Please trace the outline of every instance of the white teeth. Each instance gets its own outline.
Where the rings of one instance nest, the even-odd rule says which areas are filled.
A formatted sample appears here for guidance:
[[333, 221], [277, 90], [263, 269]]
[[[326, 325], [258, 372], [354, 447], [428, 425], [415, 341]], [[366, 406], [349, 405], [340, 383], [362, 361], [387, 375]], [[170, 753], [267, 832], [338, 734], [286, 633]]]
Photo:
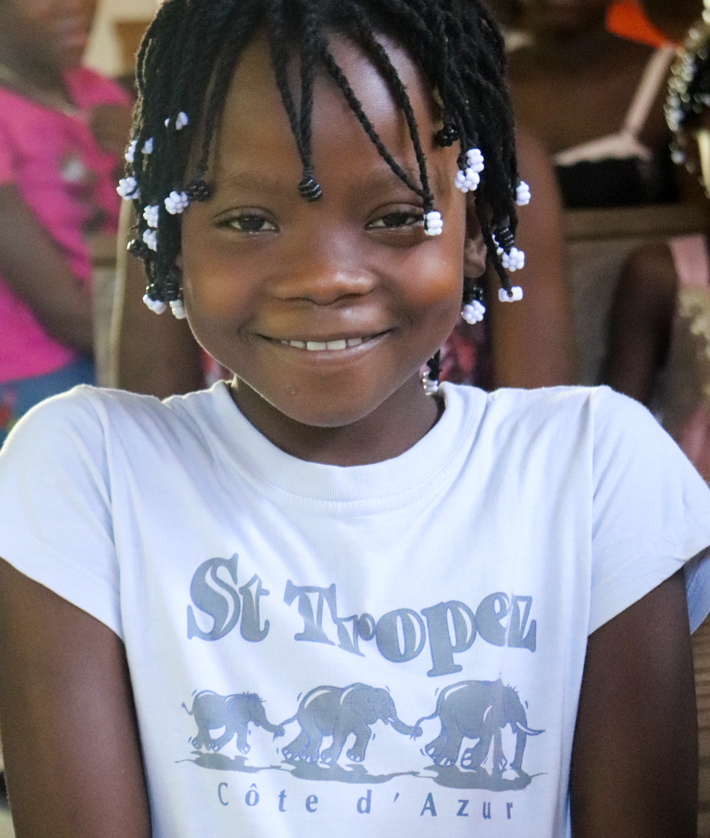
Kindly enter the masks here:
[[361, 345], [370, 339], [368, 338], [357, 337], [359, 338], [342, 339], [326, 342], [316, 341], [280, 340], [280, 343], [293, 348], [311, 351], [342, 351], [348, 348], [353, 348]]

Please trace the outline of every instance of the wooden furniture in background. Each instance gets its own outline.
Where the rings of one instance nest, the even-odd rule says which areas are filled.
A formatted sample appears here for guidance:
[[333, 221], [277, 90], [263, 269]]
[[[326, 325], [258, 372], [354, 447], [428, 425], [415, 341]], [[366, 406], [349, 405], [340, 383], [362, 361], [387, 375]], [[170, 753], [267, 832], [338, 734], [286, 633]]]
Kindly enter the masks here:
[[133, 72], [135, 64], [135, 58], [142, 38], [150, 22], [150, 19], [132, 19], [114, 21], [114, 25], [121, 50], [121, 60], [122, 66], [121, 75], [126, 75]]

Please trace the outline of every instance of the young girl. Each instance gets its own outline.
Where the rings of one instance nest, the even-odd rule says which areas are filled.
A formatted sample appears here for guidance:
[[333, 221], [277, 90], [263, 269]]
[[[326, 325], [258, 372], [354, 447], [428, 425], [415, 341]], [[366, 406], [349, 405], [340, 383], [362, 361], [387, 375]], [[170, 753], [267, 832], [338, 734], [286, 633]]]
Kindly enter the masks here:
[[0, 446], [17, 418], [42, 399], [93, 379], [90, 277], [91, 263], [85, 233], [116, 230], [119, 204], [114, 189], [130, 125], [129, 95], [122, 88], [81, 65], [97, 0], [0, 0]]
[[[186, 316], [201, 345], [236, 375], [212, 389], [166, 400], [83, 387], [34, 409], [15, 429], [0, 458], [0, 705], [9, 792], [18, 838], [41, 836], [304, 836], [308, 835], [689, 836], [695, 834], [696, 739], [686, 586], [693, 627], [708, 610], [699, 557], [710, 542], [710, 495], [698, 475], [642, 407], [607, 390], [496, 391], [436, 384], [436, 354], [463, 311], [471, 320], [481, 313], [469, 290], [489, 257], [502, 274], [504, 300], [521, 297], [505, 276], [523, 260], [514, 245], [515, 203], [527, 197], [516, 171], [501, 38], [479, 2], [167, 0], [150, 29], [138, 60], [140, 90], [130, 171], [122, 186], [141, 220], [132, 249], [146, 260], [148, 305]], [[430, 358], [425, 392], [418, 370]]]

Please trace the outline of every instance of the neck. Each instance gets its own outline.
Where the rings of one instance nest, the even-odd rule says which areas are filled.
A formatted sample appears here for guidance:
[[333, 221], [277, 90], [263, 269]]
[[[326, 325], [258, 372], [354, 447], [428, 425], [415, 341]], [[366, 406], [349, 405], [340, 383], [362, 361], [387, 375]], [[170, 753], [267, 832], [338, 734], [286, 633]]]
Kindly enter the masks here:
[[34, 61], [25, 54], [19, 45], [11, 43], [8, 39], [0, 37], [0, 63], [6, 67], [27, 85], [47, 93], [65, 95], [65, 90], [61, 70], [44, 62]]
[[401, 455], [419, 441], [437, 423], [440, 413], [439, 402], [424, 394], [419, 377], [415, 377], [374, 411], [362, 419], [342, 427], [328, 428], [309, 426], [291, 419], [278, 411], [247, 385], [240, 381], [231, 385], [232, 397], [242, 413], [267, 439], [283, 451], [302, 460], [330, 465], [344, 466], [365, 465], [384, 461]]

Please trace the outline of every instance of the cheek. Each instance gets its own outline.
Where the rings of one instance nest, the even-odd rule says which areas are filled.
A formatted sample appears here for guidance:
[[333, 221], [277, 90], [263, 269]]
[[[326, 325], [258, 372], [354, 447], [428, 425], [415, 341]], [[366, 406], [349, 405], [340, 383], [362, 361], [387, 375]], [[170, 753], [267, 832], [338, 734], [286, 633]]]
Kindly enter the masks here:
[[221, 248], [210, 241], [209, 236], [195, 232], [189, 223], [183, 225], [181, 263], [183, 274], [183, 293], [187, 309], [205, 318], [212, 320], [220, 320], [232, 318], [236, 312], [243, 310], [250, 285], [247, 281], [242, 270], [235, 270], [234, 260]]
[[452, 328], [461, 309], [463, 293], [463, 239], [452, 234], [450, 241], [442, 241], [440, 246], [420, 249], [413, 260], [412, 270], [404, 274], [412, 279], [407, 285], [407, 295], [414, 307], [444, 320], [444, 328]]

